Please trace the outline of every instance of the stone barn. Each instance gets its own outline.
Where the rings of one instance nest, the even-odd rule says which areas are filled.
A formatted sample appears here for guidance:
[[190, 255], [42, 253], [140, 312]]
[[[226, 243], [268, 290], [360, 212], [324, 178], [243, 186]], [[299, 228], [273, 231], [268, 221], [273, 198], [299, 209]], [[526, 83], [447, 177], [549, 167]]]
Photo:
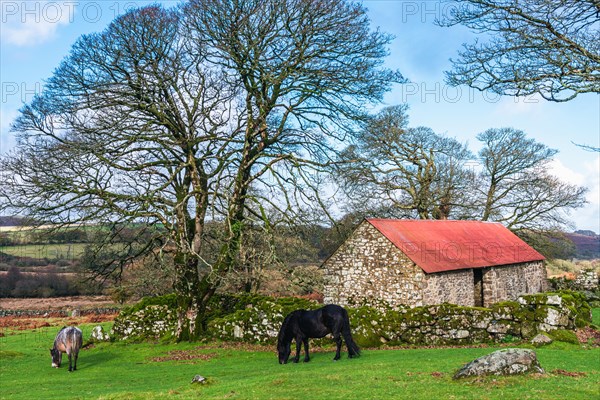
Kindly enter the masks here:
[[520, 294], [530, 294], [546, 291], [546, 273], [543, 261], [544, 257], [499, 223], [471, 221], [366, 219], [354, 231], [350, 236], [323, 264], [325, 273], [324, 302], [344, 305], [383, 300], [393, 306], [400, 305], [416, 306], [438, 304], [445, 302], [466, 306], [488, 306], [499, 301], [516, 299]]

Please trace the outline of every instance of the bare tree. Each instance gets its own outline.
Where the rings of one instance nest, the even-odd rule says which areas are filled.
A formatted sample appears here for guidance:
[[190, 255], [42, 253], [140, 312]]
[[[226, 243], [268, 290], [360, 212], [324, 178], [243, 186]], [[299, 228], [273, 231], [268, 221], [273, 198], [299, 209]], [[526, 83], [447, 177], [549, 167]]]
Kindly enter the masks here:
[[340, 175], [344, 178], [344, 186], [350, 197], [363, 205], [368, 205], [371, 210], [387, 207], [392, 215], [416, 217], [423, 219], [444, 219], [463, 216], [469, 204], [467, 188], [472, 180], [471, 173], [464, 165], [472, 156], [466, 146], [453, 139], [437, 135], [429, 127], [408, 128], [407, 106], [402, 105], [385, 108], [370, 120], [360, 135], [356, 144], [348, 147], [342, 155], [343, 164]]
[[[43, 93], [23, 108], [13, 127], [19, 136], [17, 150], [0, 160], [4, 182], [0, 208], [58, 224], [86, 223], [136, 225], [141, 231], [123, 257], [113, 257], [99, 273], [118, 274], [126, 264], [150, 253], [167, 254], [173, 264], [179, 307], [179, 339], [195, 338], [201, 332], [206, 304], [228, 273], [238, 266], [245, 225], [268, 224], [268, 207], [289, 217], [318, 198], [321, 173], [327, 170], [339, 144], [364, 117], [363, 106], [380, 100], [393, 83], [403, 80], [399, 74], [381, 67], [390, 37], [371, 29], [363, 7], [343, 1], [292, 0], [254, 1], [192, 1], [173, 9], [151, 6], [133, 10], [113, 21], [103, 33], [82, 36], [45, 86]], [[205, 228], [209, 220], [219, 221], [226, 229], [219, 235], [211, 238]], [[105, 247], [114, 246], [116, 235], [106, 235]], [[217, 254], [207, 253], [217, 247]]]
[[465, 84], [482, 91], [489, 90], [502, 95], [524, 96], [537, 93], [547, 100], [559, 102], [571, 100], [581, 93], [600, 93], [600, 6], [597, 0], [534, 0], [530, 1], [508, 0], [456, 0], [456, 7], [447, 8], [451, 11], [439, 23], [444, 26], [463, 25], [481, 35], [482, 39], [465, 45], [457, 60], [453, 60], [453, 69], [447, 73], [447, 81], [453, 85]]
[[525, 136], [524, 132], [510, 128], [490, 129], [476, 136], [484, 145], [480, 152], [478, 163], [466, 146], [452, 139], [438, 135], [428, 128], [408, 128], [407, 106], [396, 106], [384, 109], [372, 119], [358, 137], [356, 144], [347, 147], [341, 155], [343, 162], [338, 171], [343, 180], [343, 186], [351, 200], [350, 210], [370, 214], [428, 219], [475, 219], [501, 222], [513, 231], [552, 232], [569, 224], [569, 212], [585, 205], [586, 188], [566, 183], [547, 172], [548, 164], [558, 152]]
[[586, 188], [564, 183], [547, 172], [547, 166], [557, 151], [526, 137], [524, 132], [510, 128], [490, 129], [476, 136], [485, 145], [479, 153], [483, 168], [480, 187], [481, 201], [481, 220], [486, 221], [490, 220], [502, 222], [512, 230], [527, 229], [539, 230], [556, 228], [568, 224], [567, 211], [581, 207], [585, 204]]
[[229, 229], [225, 244], [214, 267], [217, 285], [220, 275], [232, 267], [239, 252], [240, 239], [244, 224], [249, 216], [263, 221], [265, 213], [255, 206], [267, 202], [282, 214], [293, 212], [303, 202], [318, 201], [320, 173], [332, 161], [336, 143], [344, 139], [356, 122], [364, 118], [363, 105], [380, 99], [391, 83], [403, 81], [399, 74], [379, 67], [387, 53], [386, 46], [391, 38], [377, 31], [371, 33], [364, 8], [357, 4], [349, 4], [342, 0], [237, 1], [193, 0], [183, 9], [191, 28], [190, 39], [208, 50], [206, 61], [224, 70], [224, 80], [242, 91], [241, 99], [240, 124], [244, 130], [233, 161], [234, 169], [224, 211]]

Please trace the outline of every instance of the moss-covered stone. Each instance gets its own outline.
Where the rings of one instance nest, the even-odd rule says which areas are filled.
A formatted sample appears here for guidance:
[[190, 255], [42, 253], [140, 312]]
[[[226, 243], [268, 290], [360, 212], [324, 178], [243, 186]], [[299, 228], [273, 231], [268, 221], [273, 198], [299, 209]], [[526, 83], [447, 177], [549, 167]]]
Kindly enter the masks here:
[[544, 333], [555, 341], [559, 341], [564, 342], [575, 344], [579, 344], [579, 340], [573, 331], [569, 330], [562, 329], [559, 329]]
[[493, 315], [494, 319], [499, 320], [514, 320], [519, 318], [522, 305], [515, 301], [503, 301], [505, 302], [496, 303], [490, 307]]
[[[355, 341], [362, 347], [375, 347], [384, 344], [400, 344], [405, 343], [419, 345], [446, 344], [468, 344], [486, 342], [500, 342], [508, 338], [518, 340], [531, 338], [540, 331], [566, 330], [589, 324], [591, 311], [584, 298], [577, 293], [561, 293], [522, 296], [517, 302], [504, 302], [496, 304], [489, 308], [462, 307], [446, 303], [440, 305], [410, 308], [392, 308], [381, 303], [374, 307], [364, 304], [348, 309], [352, 331]], [[264, 343], [274, 343], [284, 317], [296, 309], [315, 309], [323, 305], [305, 299], [289, 298], [274, 298], [258, 295], [242, 294], [233, 296], [222, 295], [214, 297], [207, 310], [206, 335], [217, 339]], [[145, 299], [136, 305], [124, 310], [115, 322], [114, 335], [121, 338], [167, 338], [173, 334], [177, 323], [173, 295], [160, 298]], [[327, 343], [331, 339], [327, 338], [313, 343]]]
[[537, 324], [531, 320], [525, 320], [520, 323], [520, 335], [523, 339], [527, 339], [532, 338], [538, 333]]
[[296, 298], [273, 298], [265, 296], [244, 294], [239, 297], [232, 308], [234, 311], [221, 317], [211, 319], [208, 324], [207, 334], [212, 337], [218, 338], [222, 340], [238, 340], [256, 343], [270, 343], [274, 342], [285, 316], [295, 310], [300, 309], [314, 309], [321, 306], [317, 303], [309, 300]]

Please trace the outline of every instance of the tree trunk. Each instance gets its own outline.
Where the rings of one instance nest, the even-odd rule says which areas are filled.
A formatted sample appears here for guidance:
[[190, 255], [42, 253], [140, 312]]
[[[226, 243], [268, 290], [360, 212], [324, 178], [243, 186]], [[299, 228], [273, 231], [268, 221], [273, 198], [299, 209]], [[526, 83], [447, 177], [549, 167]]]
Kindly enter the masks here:
[[192, 341], [197, 339], [202, 332], [202, 324], [200, 323], [202, 318], [201, 311], [200, 285], [197, 267], [197, 260], [192, 256], [188, 254], [181, 254], [175, 257], [177, 277], [175, 284], [175, 292], [177, 296], [177, 312], [178, 320], [176, 332], [177, 341], [182, 341], [187, 340]]

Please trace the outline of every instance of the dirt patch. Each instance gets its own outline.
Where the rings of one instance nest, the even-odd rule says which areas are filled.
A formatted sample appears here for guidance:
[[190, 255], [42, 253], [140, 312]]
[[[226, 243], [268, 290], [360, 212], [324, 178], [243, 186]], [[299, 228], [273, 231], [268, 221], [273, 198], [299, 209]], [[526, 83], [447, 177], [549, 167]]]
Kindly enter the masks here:
[[[261, 352], [266, 351], [274, 351], [275, 345], [267, 345], [255, 344], [239, 342], [222, 342], [212, 345], [212, 344], [202, 347], [205, 349], [224, 349], [228, 350], [251, 351]], [[313, 347], [310, 347], [310, 353], [318, 351], [313, 351]], [[319, 350], [316, 347], [315, 350]]]
[[585, 327], [576, 330], [575, 333], [580, 343], [584, 344], [588, 344], [592, 346], [596, 347], [600, 346], [600, 331], [594, 329], [590, 327]]
[[584, 372], [572, 372], [561, 369], [556, 369], [550, 372], [553, 374], [571, 377], [584, 377], [588, 375]]
[[188, 350], [173, 350], [168, 352], [166, 356], [155, 357], [150, 360], [154, 362], [177, 361], [187, 363], [195, 363], [197, 360], [206, 361], [210, 360], [218, 356], [217, 353], [200, 353], [201, 348], [196, 349]]
[[[55, 316], [50, 313], [47, 314], [49, 315], [40, 317], [18, 316], [10, 316], [0, 317], [0, 330], [6, 329], [19, 330], [29, 330], [54, 326], [76, 326], [81, 324], [107, 322], [108, 321], [113, 321], [117, 314], [93, 314], [76, 317], [70, 317], [66, 318]], [[1, 336], [5, 334], [0, 331]]]
[[52, 326], [49, 321], [41, 318], [19, 317], [10, 316], [8, 317], [0, 317], [0, 329], [7, 328], [18, 330], [29, 330]]
[[114, 307], [116, 306], [115, 302], [108, 296], [68, 296], [70, 297], [47, 298], [0, 298], [0, 308], [12, 310], [58, 310], [82, 308], [91, 308]]

